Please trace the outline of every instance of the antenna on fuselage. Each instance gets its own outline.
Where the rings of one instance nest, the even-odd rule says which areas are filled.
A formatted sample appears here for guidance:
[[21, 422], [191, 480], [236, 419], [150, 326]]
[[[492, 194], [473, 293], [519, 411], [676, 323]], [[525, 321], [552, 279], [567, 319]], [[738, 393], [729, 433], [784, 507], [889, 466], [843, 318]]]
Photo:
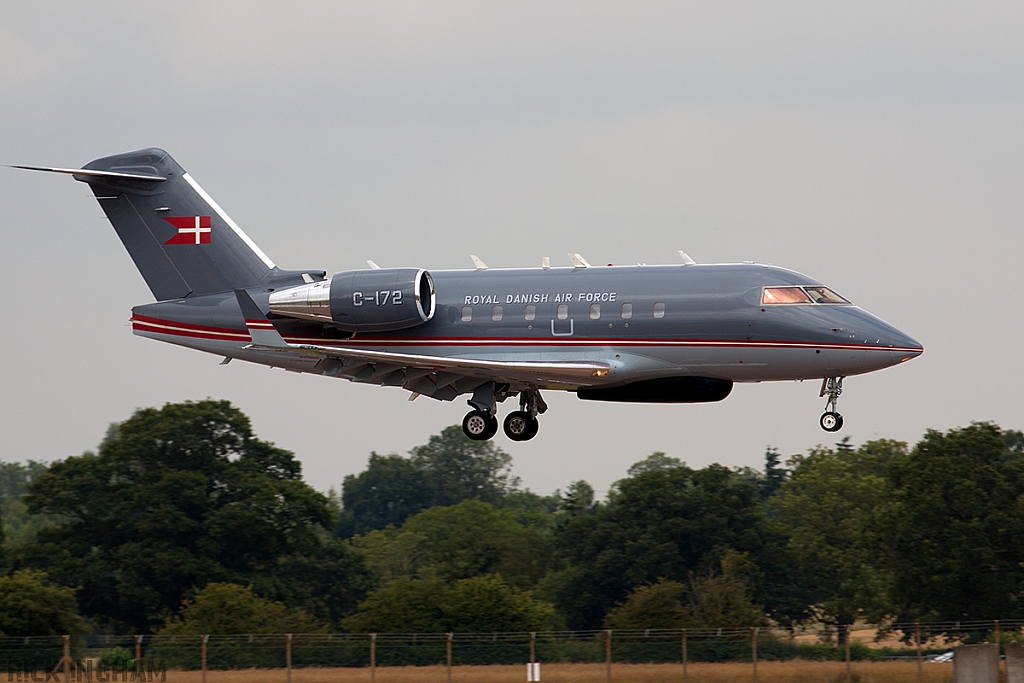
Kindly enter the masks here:
[[678, 250], [678, 253], [683, 261], [683, 265], [694, 265], [696, 262], [688, 255], [682, 250]]
[[478, 256], [470, 254], [470, 257], [474, 264], [476, 270], [485, 270], [489, 268]]
[[543, 258], [542, 256], [542, 268], [546, 270], [551, 268], [550, 267], [550, 259], [548, 256], [544, 256]]
[[591, 266], [582, 255], [578, 253], [569, 253], [568, 255], [573, 264], [574, 268], [587, 268]]

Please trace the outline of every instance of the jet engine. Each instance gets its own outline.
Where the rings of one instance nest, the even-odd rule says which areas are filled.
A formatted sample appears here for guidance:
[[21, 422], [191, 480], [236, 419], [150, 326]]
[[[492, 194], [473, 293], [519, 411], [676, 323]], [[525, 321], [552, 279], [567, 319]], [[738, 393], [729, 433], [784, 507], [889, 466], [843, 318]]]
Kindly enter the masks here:
[[431, 276], [426, 270], [411, 268], [346, 270], [335, 274], [331, 278], [271, 293], [269, 300], [270, 313], [332, 324], [342, 330], [352, 332], [384, 332], [414, 327], [430, 320], [435, 310], [434, 288]]

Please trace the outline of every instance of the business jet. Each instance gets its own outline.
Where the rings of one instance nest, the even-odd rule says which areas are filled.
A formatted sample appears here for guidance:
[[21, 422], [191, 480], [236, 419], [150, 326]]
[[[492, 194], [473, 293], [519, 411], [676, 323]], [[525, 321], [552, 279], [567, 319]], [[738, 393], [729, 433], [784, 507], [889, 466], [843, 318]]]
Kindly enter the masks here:
[[462, 422], [466, 436], [477, 441], [491, 439], [498, 430], [498, 403], [518, 397], [518, 409], [507, 413], [502, 427], [509, 440], [526, 441], [538, 434], [538, 416], [547, 410], [541, 391], [571, 391], [584, 400], [651, 403], [699, 403], [725, 400], [736, 383], [820, 379], [820, 397], [827, 400], [819, 425], [831, 433], [844, 426], [837, 404], [845, 378], [910, 361], [924, 351], [917, 341], [813, 279], [792, 270], [760, 263], [697, 264], [683, 253], [680, 265], [591, 266], [580, 254], [570, 254], [568, 267], [552, 267], [547, 257], [535, 268], [492, 269], [474, 255], [472, 269], [380, 268], [370, 260], [368, 269], [337, 271], [280, 269], [165, 150], [150, 148], [97, 159], [80, 168], [16, 167], [65, 174], [88, 184], [157, 301], [132, 308], [133, 334], [234, 359], [368, 384], [405, 389], [412, 394], [448, 402], [466, 394], [471, 409]]

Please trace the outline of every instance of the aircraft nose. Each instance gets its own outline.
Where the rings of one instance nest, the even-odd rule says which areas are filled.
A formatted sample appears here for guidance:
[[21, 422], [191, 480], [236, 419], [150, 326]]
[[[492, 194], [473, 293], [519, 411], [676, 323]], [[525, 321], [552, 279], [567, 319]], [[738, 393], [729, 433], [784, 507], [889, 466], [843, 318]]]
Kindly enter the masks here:
[[889, 344], [906, 357], [902, 360], [909, 360], [922, 354], [924, 350], [923, 345], [919, 342], [896, 328], [892, 327], [889, 336]]

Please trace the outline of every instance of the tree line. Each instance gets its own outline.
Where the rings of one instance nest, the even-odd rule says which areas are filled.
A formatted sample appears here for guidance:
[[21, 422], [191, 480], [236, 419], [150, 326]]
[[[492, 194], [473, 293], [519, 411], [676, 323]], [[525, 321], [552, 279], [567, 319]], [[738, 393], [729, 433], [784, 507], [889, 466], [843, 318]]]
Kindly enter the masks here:
[[547, 496], [530, 492], [511, 473], [511, 457], [492, 442], [468, 441], [458, 426], [448, 427], [405, 456], [371, 454], [363, 472], [345, 477], [340, 492], [320, 493], [304, 482], [296, 456], [256, 437], [247, 417], [227, 402], [210, 400], [143, 409], [111, 428], [97, 450], [56, 462], [0, 463], [0, 514], [3, 518], [0, 563], [0, 636], [87, 633], [471, 632], [752, 626], [773, 624], [940, 621], [1024, 618], [1024, 434], [989, 423], [926, 433], [916, 445], [881, 438], [856, 446], [845, 441], [786, 458], [769, 447], [762, 470], [718, 465], [694, 468], [659, 451], [634, 464], [600, 502], [583, 479]]

